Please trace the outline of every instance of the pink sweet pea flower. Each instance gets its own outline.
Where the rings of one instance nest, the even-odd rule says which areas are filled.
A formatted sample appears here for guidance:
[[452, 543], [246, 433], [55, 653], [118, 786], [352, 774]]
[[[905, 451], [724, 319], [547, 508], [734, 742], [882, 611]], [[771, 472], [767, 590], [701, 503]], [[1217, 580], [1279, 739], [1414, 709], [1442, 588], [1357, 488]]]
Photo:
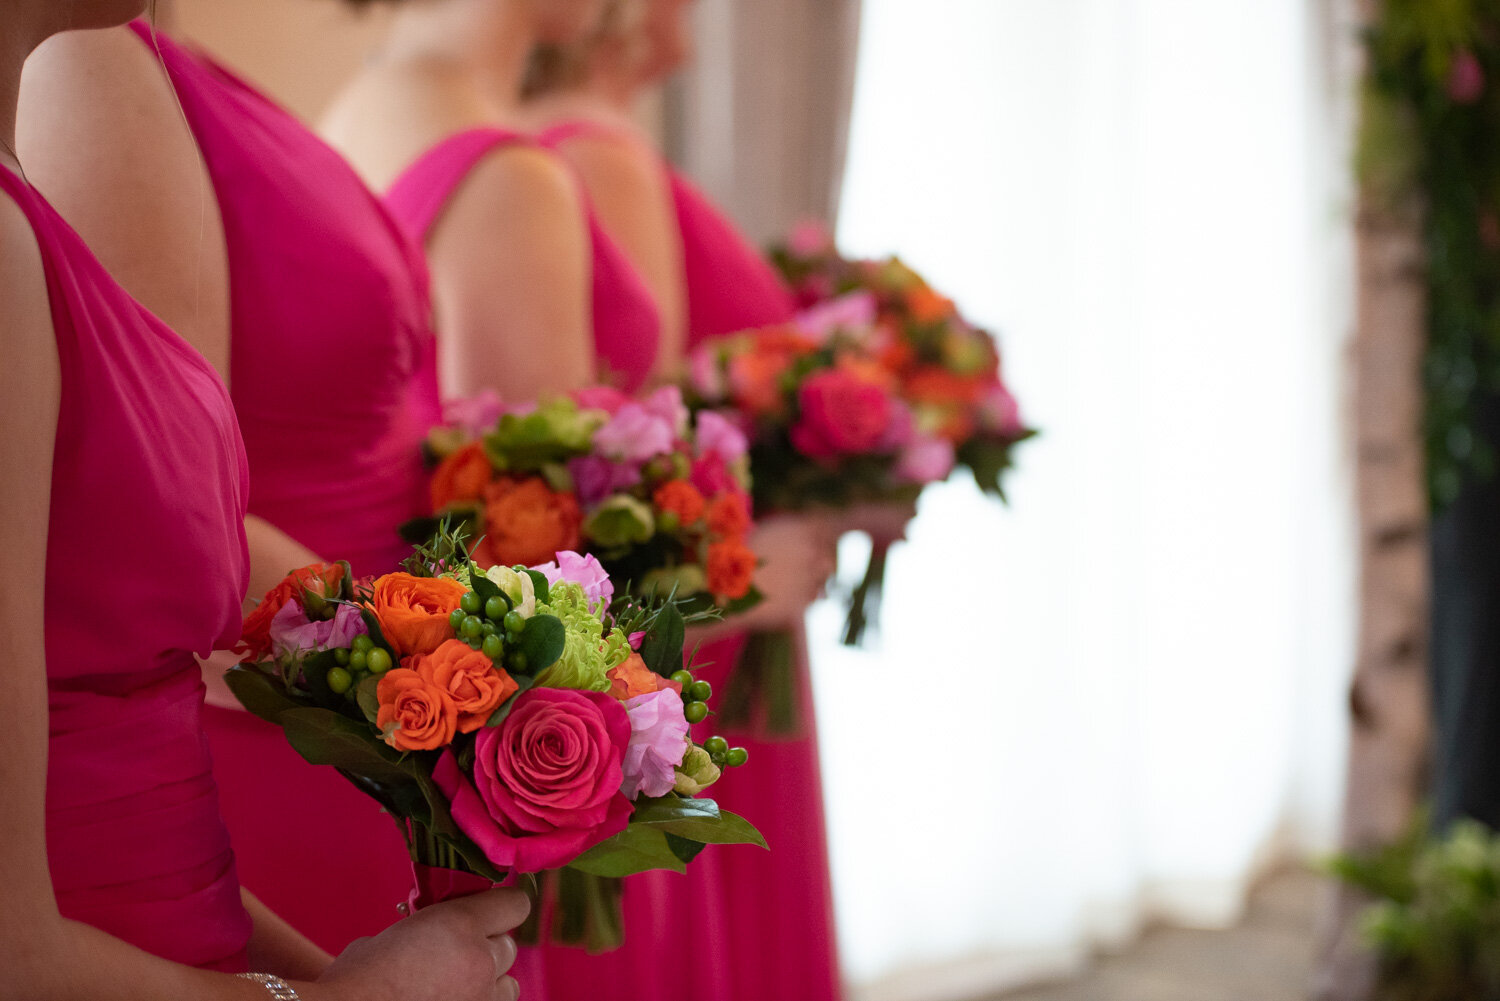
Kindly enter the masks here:
[[820, 343], [826, 342], [833, 334], [840, 331], [865, 333], [876, 322], [878, 311], [875, 296], [866, 290], [844, 295], [808, 308], [799, 314], [793, 322], [797, 329]]
[[670, 421], [635, 403], [627, 403], [594, 435], [594, 445], [600, 454], [617, 462], [642, 463], [657, 455], [671, 452], [677, 437]]
[[731, 419], [723, 414], [713, 411], [701, 411], [696, 418], [696, 440], [698, 456], [717, 455], [726, 463], [732, 464], [748, 454], [748, 440], [743, 430]]
[[486, 388], [469, 397], [449, 399], [443, 405], [443, 423], [458, 427], [472, 437], [479, 437], [495, 429], [501, 416], [507, 412], [507, 408], [498, 393], [492, 389]]
[[576, 390], [570, 395], [580, 408], [601, 410], [611, 415], [615, 414], [631, 400], [627, 394], [608, 386], [591, 386]]
[[901, 452], [894, 470], [896, 477], [902, 481], [914, 484], [925, 484], [941, 481], [951, 473], [956, 461], [954, 446], [945, 439], [921, 435]]
[[642, 407], [649, 413], [666, 421], [677, 438], [685, 436], [689, 425], [690, 413], [683, 401], [681, 390], [676, 386], [665, 386], [650, 394], [641, 401]]
[[355, 636], [367, 634], [368, 630], [358, 610], [351, 605], [338, 604], [333, 619], [309, 622], [298, 602], [292, 601], [284, 605], [272, 619], [269, 630], [273, 651], [277, 657], [291, 657], [323, 650], [350, 646]]
[[556, 561], [530, 568], [543, 574], [551, 585], [564, 580], [580, 585], [591, 602], [602, 602], [607, 605], [612, 600], [614, 593], [613, 584], [603, 566], [593, 555], [583, 555], [570, 551], [556, 553]]
[[624, 775], [621, 791], [629, 799], [634, 800], [643, 793], [652, 797], [663, 796], [675, 786], [675, 767], [682, 762], [688, 749], [689, 724], [685, 718], [682, 697], [669, 687], [658, 691], [634, 697], [623, 703], [630, 720], [631, 734], [623, 762]]

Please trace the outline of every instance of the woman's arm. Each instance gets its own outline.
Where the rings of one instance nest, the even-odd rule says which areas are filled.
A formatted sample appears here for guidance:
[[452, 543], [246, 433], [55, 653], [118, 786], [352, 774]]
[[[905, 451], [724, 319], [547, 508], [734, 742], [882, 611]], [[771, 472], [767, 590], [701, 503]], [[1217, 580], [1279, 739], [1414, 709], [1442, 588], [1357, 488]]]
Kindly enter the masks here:
[[577, 184], [555, 154], [528, 146], [507, 146], [486, 157], [463, 182], [435, 228], [428, 245], [437, 323], [443, 347], [444, 392], [461, 397], [491, 387], [508, 400], [528, 400], [584, 386], [596, 378], [591, 309], [591, 252]]
[[251, 969], [275, 974], [289, 980], [317, 980], [335, 959], [313, 943], [286, 921], [271, 910], [246, 889], [241, 888], [242, 900], [253, 921], [253, 932], [249, 947], [249, 959]]
[[634, 265], [650, 289], [661, 316], [661, 345], [654, 374], [658, 378], [671, 378], [681, 365], [685, 347], [687, 306], [680, 231], [670, 191], [658, 157], [648, 147], [620, 137], [585, 134], [568, 139], [559, 146], [577, 170], [602, 225]]

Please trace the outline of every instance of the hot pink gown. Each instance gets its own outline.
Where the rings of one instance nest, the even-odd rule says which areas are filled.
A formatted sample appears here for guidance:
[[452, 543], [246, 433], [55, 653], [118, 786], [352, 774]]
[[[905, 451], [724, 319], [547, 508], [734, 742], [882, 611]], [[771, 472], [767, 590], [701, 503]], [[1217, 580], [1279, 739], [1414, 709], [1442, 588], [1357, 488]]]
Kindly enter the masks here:
[[[45, 574], [45, 638], [49, 723], [46, 799], [46, 837], [49, 868], [61, 913], [167, 959], [226, 972], [242, 971], [250, 932], [200, 721], [204, 691], [195, 657], [237, 640], [240, 599], [249, 570], [243, 528], [247, 470], [232, 407], [221, 381], [203, 358], [117, 286], [76, 235], [38, 194], [7, 169], [0, 168], [0, 190], [20, 206], [35, 232], [45, 269], [61, 372]], [[92, 596], [80, 589], [89, 576], [109, 593]]]
[[[716, 726], [714, 718], [694, 729], [700, 739], [715, 731], [750, 751], [750, 763], [741, 770], [729, 770], [711, 792], [725, 807], [757, 824], [772, 850], [768, 853], [752, 848], [709, 848], [690, 866], [686, 877], [660, 872], [633, 879], [625, 895], [627, 947], [617, 953], [561, 963], [547, 970], [551, 1001], [587, 1001], [591, 985], [612, 984], [610, 998], [654, 1001], [763, 1001], [768, 998], [831, 1001], [841, 998], [825, 820], [805, 633], [796, 636], [805, 733], [790, 739], [768, 740]], [[765, 258], [695, 186], [665, 165], [682, 236], [689, 314], [688, 347], [713, 337], [792, 319], [795, 300]], [[699, 650], [697, 676], [713, 684], [718, 698], [727, 689], [727, 676], [743, 645], [743, 637], [731, 637]], [[547, 131], [549, 145], [586, 132], [636, 143], [632, 136], [580, 121]]]
[[[249, 510], [326, 559], [348, 559], [357, 575], [389, 572], [411, 550], [396, 534], [400, 523], [426, 513], [426, 477], [419, 450], [427, 430], [439, 417], [435, 354], [422, 255], [340, 156], [285, 112], [211, 62], [162, 37], [162, 56], [206, 163], [222, 215], [228, 251], [232, 319], [231, 387], [252, 471]], [[392, 923], [411, 886], [408, 854], [393, 821], [331, 768], [309, 766], [292, 750], [278, 729], [246, 713], [209, 707], [206, 717], [218, 781], [244, 884], [267, 904], [331, 953]]]
[[[660, 333], [660, 315], [643, 280], [600, 224], [592, 210], [585, 205], [592, 248], [592, 321], [596, 353], [603, 373], [614, 377], [620, 388], [630, 392], [643, 386], [654, 364]], [[416, 235], [427, 240], [462, 182], [486, 156], [510, 146], [535, 142], [520, 132], [487, 127], [466, 130], [444, 139], [416, 160], [393, 184], [385, 199], [393, 214]]]

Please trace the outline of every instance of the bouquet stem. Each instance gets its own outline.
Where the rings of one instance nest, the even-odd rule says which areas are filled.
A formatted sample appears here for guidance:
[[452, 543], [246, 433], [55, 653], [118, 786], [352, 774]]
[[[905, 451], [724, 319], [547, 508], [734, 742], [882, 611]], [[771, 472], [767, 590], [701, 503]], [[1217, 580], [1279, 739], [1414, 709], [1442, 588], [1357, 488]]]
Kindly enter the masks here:
[[889, 551], [891, 546], [890, 541], [872, 540], [872, 546], [866, 571], [860, 583], [851, 594], [842, 640], [843, 645], [854, 647], [862, 645], [864, 634], [869, 622], [878, 618]]
[[794, 635], [788, 630], [751, 632], [731, 674], [719, 714], [725, 725], [743, 729], [760, 726], [768, 737], [794, 737], [801, 731], [801, 711], [798, 694]]

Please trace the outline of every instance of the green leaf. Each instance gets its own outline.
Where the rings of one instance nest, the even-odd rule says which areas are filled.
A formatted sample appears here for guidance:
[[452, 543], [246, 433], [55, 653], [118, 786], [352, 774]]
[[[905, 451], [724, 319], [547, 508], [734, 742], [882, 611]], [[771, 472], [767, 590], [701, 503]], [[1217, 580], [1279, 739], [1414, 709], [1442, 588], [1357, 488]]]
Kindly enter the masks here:
[[548, 603], [550, 596], [550, 585], [546, 576], [538, 570], [527, 569], [525, 571], [533, 581], [536, 600], [541, 603]]
[[641, 643], [640, 653], [647, 666], [664, 678], [683, 668], [683, 651], [685, 643], [685, 623], [681, 612], [674, 604], [668, 604], [656, 614]]
[[648, 801], [638, 801], [631, 822], [653, 827], [671, 835], [707, 844], [752, 844], [764, 848], [768, 847], [763, 837], [755, 827], [737, 815], [720, 809], [713, 800], [702, 798], [677, 798], [670, 796]]
[[279, 725], [282, 715], [289, 711], [306, 708], [307, 703], [292, 697], [278, 679], [273, 678], [255, 667], [244, 665], [237, 665], [226, 671], [225, 680], [231, 691], [247, 711], [268, 722]]
[[378, 716], [379, 705], [377, 693], [380, 677], [371, 675], [360, 682], [356, 689], [356, 701], [366, 719], [372, 726], [376, 724]]
[[715, 801], [705, 798], [687, 798], [669, 794], [663, 797], [651, 798], [643, 797], [635, 801], [635, 808], [631, 818], [633, 823], [658, 824], [672, 823], [685, 820], [710, 821], [717, 819], [721, 812]]
[[332, 710], [320, 708], [302, 708], [283, 713], [281, 723], [289, 742], [306, 761], [318, 765], [328, 765], [355, 772], [382, 782], [395, 783], [412, 781], [416, 778], [411, 766], [403, 762], [403, 756], [382, 741], [370, 724], [353, 720]]
[[481, 605], [493, 597], [501, 597], [505, 600], [508, 607], [513, 607], [513, 603], [509, 599], [494, 582], [489, 579], [475, 566], [471, 571], [471, 588], [480, 599]]
[[566, 629], [561, 620], [553, 615], [537, 614], [526, 620], [525, 626], [515, 641], [517, 647], [526, 657], [528, 670], [534, 674], [555, 664], [562, 655], [566, 642]]
[[621, 877], [658, 869], [664, 869], [680, 873], [685, 872], [685, 864], [671, 848], [667, 841], [665, 832], [648, 825], [631, 824], [618, 835], [589, 849], [567, 866], [597, 876]]
[[706, 846], [704, 843], [692, 840], [667, 832], [666, 840], [673, 853], [685, 864], [691, 863]]

